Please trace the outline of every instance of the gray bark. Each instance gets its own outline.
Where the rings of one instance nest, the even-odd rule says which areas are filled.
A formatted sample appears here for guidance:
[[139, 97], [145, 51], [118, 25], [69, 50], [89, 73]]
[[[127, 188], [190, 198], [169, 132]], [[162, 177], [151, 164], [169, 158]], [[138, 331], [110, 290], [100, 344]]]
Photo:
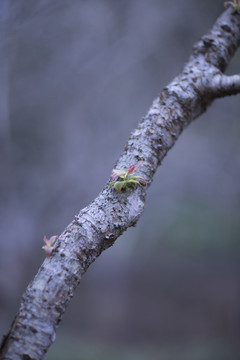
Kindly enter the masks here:
[[115, 241], [127, 228], [136, 224], [144, 209], [146, 191], [153, 180], [154, 173], [164, 157], [174, 144], [182, 131], [190, 122], [204, 112], [215, 98], [240, 93], [240, 75], [228, 76], [222, 75], [240, 43], [240, 15], [229, 8], [218, 18], [212, 29], [195, 44], [191, 55], [182, 72], [166, 87], [162, 91], [154, 101], [147, 114], [139, 123], [137, 127], [132, 133], [115, 167], [117, 169], [127, 169], [131, 164], [144, 163], [135, 171], [138, 175], [143, 176], [147, 182], [147, 187], [138, 186], [130, 188], [120, 194], [110, 187], [110, 178], [99, 196], [88, 206], [80, 211], [59, 237], [55, 244], [50, 258], [46, 258], [32, 282], [28, 286], [22, 298], [19, 310], [8, 334], [4, 338], [0, 349], [1, 359], [43, 359], [56, 336], [56, 329], [81, 278], [93, 261], [100, 255], [102, 251], [113, 245]]

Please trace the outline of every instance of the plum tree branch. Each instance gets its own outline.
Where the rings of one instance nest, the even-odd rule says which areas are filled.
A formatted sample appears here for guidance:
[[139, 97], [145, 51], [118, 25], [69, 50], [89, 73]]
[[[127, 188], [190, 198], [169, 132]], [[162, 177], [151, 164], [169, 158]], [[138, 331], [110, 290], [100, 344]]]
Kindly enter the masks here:
[[[86, 271], [91, 263], [106, 249], [130, 226], [134, 226], [143, 212], [146, 192], [147, 188], [138, 186], [134, 189], [128, 188], [120, 194], [112, 188], [110, 188], [110, 178], [99, 196], [88, 206], [80, 211], [59, 237], [54, 245], [54, 249], [50, 257], [45, 259], [33, 281], [29, 284], [22, 298], [19, 310], [8, 333], [4, 338], [1, 346], [0, 359], [25, 359], [32, 360], [43, 359], [56, 336], [56, 329], [82, 276]], [[116, 169], [127, 169], [130, 165], [142, 162], [142, 166], [137, 169], [136, 173], [146, 179], [148, 188], [152, 181], [155, 171], [182, 131], [191, 121], [203, 113], [216, 97], [240, 93], [239, 75], [228, 76], [222, 75], [240, 43], [240, 15], [229, 8], [218, 18], [212, 29], [195, 44], [191, 55], [183, 70], [169, 85], [165, 87], [154, 101], [146, 115], [131, 134], [129, 139], [116, 165]]]

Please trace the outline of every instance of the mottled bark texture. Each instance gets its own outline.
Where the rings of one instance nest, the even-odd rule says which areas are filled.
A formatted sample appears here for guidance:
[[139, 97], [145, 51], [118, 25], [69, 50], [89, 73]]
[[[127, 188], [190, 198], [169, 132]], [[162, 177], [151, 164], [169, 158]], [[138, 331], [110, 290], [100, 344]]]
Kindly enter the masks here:
[[191, 55], [182, 72], [168, 86], [164, 88], [155, 100], [147, 114], [139, 123], [137, 127], [132, 133], [122, 154], [115, 168], [120, 169], [126, 169], [130, 164], [144, 163], [136, 170], [136, 174], [143, 176], [147, 182], [147, 187], [137, 186], [120, 193], [110, 188], [110, 179], [98, 197], [88, 206], [79, 212], [71, 223], [60, 236], [55, 245], [52, 255], [44, 261], [33, 281], [29, 285], [22, 298], [20, 308], [8, 334], [4, 337], [1, 348], [1, 359], [43, 359], [56, 336], [56, 329], [81, 278], [91, 263], [106, 249], [130, 226], [134, 226], [143, 212], [146, 192], [147, 188], [151, 183], [157, 167], [173, 145], [184, 128], [194, 119], [200, 115], [215, 98], [240, 93], [240, 75], [228, 76], [222, 75], [240, 43], [240, 15], [229, 8], [218, 19], [212, 29], [195, 44]]

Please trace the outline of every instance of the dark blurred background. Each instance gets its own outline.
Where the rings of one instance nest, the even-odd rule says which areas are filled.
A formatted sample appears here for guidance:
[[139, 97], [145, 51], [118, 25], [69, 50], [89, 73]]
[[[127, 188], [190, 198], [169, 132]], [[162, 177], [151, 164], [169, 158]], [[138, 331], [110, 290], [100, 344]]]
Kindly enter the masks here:
[[[1, 239], [0, 248], [0, 336], [7, 332], [19, 305], [21, 295], [46, 256], [41, 249], [44, 235], [60, 234], [78, 211], [96, 197], [109, 177], [112, 169], [128, 138], [130, 132], [145, 113], [159, 92], [182, 68], [195, 41], [208, 30], [223, 10], [223, 0], [171, 0], [41, 0], [37, 1], [17, 0], [0, 0], [0, 144], [1, 148], [0, 205]], [[207, 112], [186, 129], [162, 164], [148, 193], [145, 211], [136, 228], [130, 229], [90, 267], [76, 293], [57, 333], [57, 339], [47, 356], [47, 360], [90, 359], [236, 360], [240, 358], [240, 220], [240, 141], [240, 95], [216, 101]], [[232, 60], [228, 73], [239, 73], [240, 55], [239, 51]]]

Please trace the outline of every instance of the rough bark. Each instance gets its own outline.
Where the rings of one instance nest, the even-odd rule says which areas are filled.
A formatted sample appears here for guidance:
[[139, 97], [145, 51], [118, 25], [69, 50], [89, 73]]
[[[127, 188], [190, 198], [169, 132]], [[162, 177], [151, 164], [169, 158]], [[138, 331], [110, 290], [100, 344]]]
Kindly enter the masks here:
[[146, 116], [139, 123], [136, 129], [132, 132], [124, 150], [115, 167], [119, 169], [126, 169], [130, 165], [142, 162], [136, 173], [147, 180], [147, 187], [142, 187], [129, 188], [120, 194], [110, 187], [110, 179], [98, 197], [88, 206], [80, 211], [57, 240], [50, 258], [46, 258], [34, 279], [27, 288], [22, 298], [19, 310], [8, 334], [4, 337], [1, 347], [1, 359], [43, 359], [56, 336], [56, 329], [81, 278], [91, 263], [121, 235], [127, 228], [136, 224], [143, 211], [147, 188], [151, 184], [155, 171], [184, 128], [194, 119], [204, 112], [213, 100], [218, 97], [236, 94], [240, 92], [240, 75], [228, 76], [222, 75], [240, 43], [240, 15], [229, 8], [218, 18], [212, 29], [195, 44], [191, 55], [182, 72], [166, 87], [162, 91], [154, 101]]

